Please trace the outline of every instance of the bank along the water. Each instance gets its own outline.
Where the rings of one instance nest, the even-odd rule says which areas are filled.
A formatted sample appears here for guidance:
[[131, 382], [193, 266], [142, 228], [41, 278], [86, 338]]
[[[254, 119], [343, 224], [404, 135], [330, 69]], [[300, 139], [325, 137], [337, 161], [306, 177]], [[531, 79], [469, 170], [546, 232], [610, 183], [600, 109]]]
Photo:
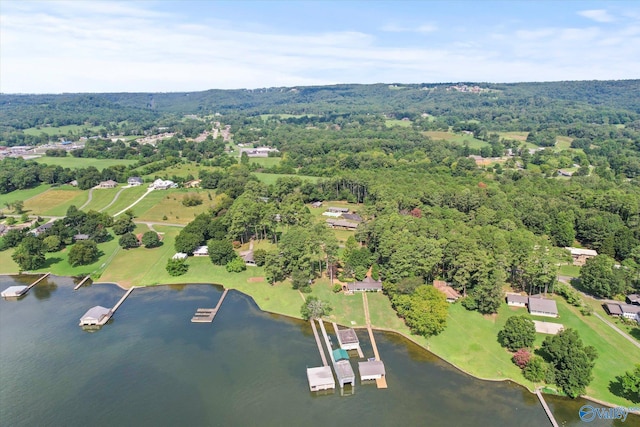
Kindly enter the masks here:
[[[74, 279], [51, 276], [35, 287], [20, 301], [0, 301], [0, 412], [6, 425], [19, 426], [46, 425], [84, 425], [103, 421], [123, 425], [321, 425], [348, 424], [357, 426], [388, 425], [473, 426], [492, 425], [545, 426], [548, 421], [535, 396], [524, 388], [511, 382], [485, 382], [464, 374], [419, 346], [396, 334], [385, 332], [374, 332], [387, 372], [388, 390], [379, 390], [373, 385], [356, 385], [353, 396], [319, 395], [308, 392], [305, 368], [321, 364], [309, 323], [261, 311], [249, 296], [233, 291], [229, 294], [212, 324], [192, 324], [190, 320], [196, 307], [215, 306], [223, 290], [215, 285], [172, 285], [136, 289], [119, 309], [113, 321], [95, 333], [84, 332], [78, 325], [78, 318], [93, 305], [112, 306], [124, 293], [114, 285], [90, 285], [73, 292]], [[582, 399], [572, 400], [550, 396], [546, 399], [561, 425], [582, 426], [577, 412], [580, 406], [590, 402]], [[367, 333], [358, 331], [366, 357], [372, 355]], [[640, 419], [630, 418], [623, 425], [640, 425]], [[609, 422], [594, 421], [591, 425], [604, 426], [617, 425]], [[1, 278], [0, 287], [8, 286], [6, 278]]]

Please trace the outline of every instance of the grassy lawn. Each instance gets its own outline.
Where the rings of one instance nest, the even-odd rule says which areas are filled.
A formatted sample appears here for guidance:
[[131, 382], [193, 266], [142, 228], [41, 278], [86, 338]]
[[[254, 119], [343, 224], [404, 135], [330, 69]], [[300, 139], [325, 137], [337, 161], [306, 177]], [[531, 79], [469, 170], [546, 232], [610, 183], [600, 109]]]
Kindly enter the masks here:
[[285, 177], [297, 177], [303, 180], [309, 181], [315, 183], [321, 178], [317, 177], [303, 175], [283, 174], [261, 173], [256, 172], [252, 174], [254, 175], [262, 182], [268, 185], [275, 184], [278, 178]]
[[55, 134], [62, 135], [66, 135], [70, 131], [77, 133], [80, 131], [84, 131], [85, 129], [90, 132], [96, 132], [102, 127], [100, 126], [69, 125], [68, 125], [63, 126], [55, 127], [48, 126], [34, 127], [23, 130], [23, 133], [27, 135], [37, 136], [43, 133], [49, 136]]
[[386, 127], [411, 127], [412, 123], [410, 120], [387, 119], [386, 119], [385, 122]]
[[329, 279], [323, 277], [315, 282], [312, 286], [312, 291], [311, 295], [315, 296], [322, 300], [329, 302], [333, 309], [328, 319], [343, 325], [353, 327], [362, 327], [366, 326], [364, 312], [362, 294], [346, 295], [341, 292], [337, 293], [333, 292], [333, 286], [331, 286]]
[[24, 202], [24, 209], [30, 214], [35, 215], [64, 216], [69, 206], [74, 205], [78, 208], [85, 203], [88, 197], [88, 191], [82, 190], [69, 186], [64, 186], [53, 188], [34, 197]]
[[468, 143], [470, 148], [478, 149], [490, 145], [486, 142], [475, 138], [472, 135], [458, 134], [452, 132], [436, 131], [426, 131], [422, 133], [434, 140], [442, 140], [462, 145]]
[[[68, 263], [68, 253], [71, 247], [71, 245], [60, 251], [46, 254], [46, 265], [34, 272], [51, 272], [56, 275], [67, 276], [75, 276], [86, 275], [94, 272], [102, 268], [103, 264], [108, 264], [109, 260], [119, 248], [118, 239], [115, 238], [107, 242], [97, 245], [102, 254], [96, 262], [88, 265], [73, 267]], [[19, 267], [10, 259], [15, 249], [9, 249], [0, 252], [0, 274], [15, 273], [19, 271]]]
[[267, 157], [265, 158], [255, 157], [249, 159], [249, 163], [255, 163], [261, 166], [262, 167], [266, 167], [266, 168], [279, 165], [281, 161], [281, 157]]
[[185, 178], [190, 175], [197, 179], [199, 175], [200, 170], [213, 170], [216, 168], [203, 166], [193, 162], [186, 162], [177, 164], [156, 172], [142, 176], [147, 181], [153, 181], [156, 176], [170, 179], [174, 176]]
[[571, 264], [569, 265], [561, 265], [559, 269], [559, 275], [566, 276], [575, 277], [579, 277], [580, 273], [580, 266], [576, 266]]
[[[104, 210], [108, 214], [112, 215], [116, 213], [129, 206], [139, 198], [145, 193], [147, 189], [147, 185], [142, 185], [125, 189], [119, 196], [117, 200], [108, 208]], [[94, 191], [94, 198], [97, 192], [98, 191]]]
[[572, 142], [574, 138], [565, 136], [557, 136], [556, 139], [556, 148], [560, 150], [566, 150], [571, 149], [571, 142]]
[[42, 193], [50, 189], [52, 187], [49, 185], [40, 185], [33, 188], [21, 190], [16, 190], [9, 193], [3, 194], [0, 195], [0, 209], [6, 208], [6, 203], [12, 203], [19, 200], [21, 201], [25, 201]]
[[72, 169], [85, 168], [90, 166], [94, 166], [99, 170], [112, 166], [119, 165], [130, 165], [136, 163], [136, 160], [120, 159], [106, 159], [84, 158], [78, 158], [70, 156], [64, 157], [45, 157], [47, 156], [34, 159], [37, 162], [43, 164], [59, 166]]
[[97, 189], [92, 192], [92, 199], [90, 203], [82, 210], [86, 211], [93, 210], [98, 211], [107, 206], [111, 202], [121, 188], [115, 188], [113, 189]]
[[[132, 208], [136, 216], [136, 220], [159, 222], [165, 221], [169, 223], [187, 224], [193, 220], [195, 216], [206, 211], [214, 203], [208, 199], [207, 192], [211, 192], [213, 197], [213, 192], [209, 190], [185, 189], [170, 189], [153, 191]], [[195, 193], [200, 194], [203, 200], [203, 204], [191, 207], [187, 207], [182, 204], [182, 200], [185, 195]], [[163, 220], [164, 216], [166, 216], [167, 220]]]

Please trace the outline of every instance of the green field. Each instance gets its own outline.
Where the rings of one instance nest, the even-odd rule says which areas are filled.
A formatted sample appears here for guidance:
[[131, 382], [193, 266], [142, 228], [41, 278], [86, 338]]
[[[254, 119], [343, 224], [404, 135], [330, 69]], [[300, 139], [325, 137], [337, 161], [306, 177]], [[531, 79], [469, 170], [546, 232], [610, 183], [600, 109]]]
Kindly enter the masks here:
[[[99, 211], [107, 206], [113, 200], [116, 195], [120, 191], [121, 187], [110, 189], [94, 189], [92, 193], [92, 200], [88, 205], [83, 208], [84, 211], [88, 211], [92, 210]], [[123, 191], [120, 196], [125, 192]]]
[[576, 266], [571, 264], [567, 265], [561, 265], [559, 268], [559, 275], [566, 276], [575, 277], [579, 277], [580, 273], [580, 266]]
[[49, 157], [45, 156], [33, 160], [39, 163], [57, 166], [73, 169], [84, 168], [91, 166], [95, 167], [99, 170], [112, 166], [119, 165], [123, 165], [127, 166], [136, 163], [136, 160], [120, 159], [106, 159], [84, 158], [78, 158], [70, 156], [64, 157]]
[[[176, 164], [156, 172], [142, 176], [147, 181], [153, 181], [157, 177], [163, 177], [167, 179], [171, 179], [174, 176], [185, 178], [190, 175], [197, 179], [199, 175], [200, 170], [213, 170], [217, 168], [202, 166], [196, 163], [190, 162]], [[142, 168], [138, 168], [133, 170], [134, 173]]]
[[43, 133], [50, 136], [55, 134], [60, 135], [67, 135], [70, 131], [76, 134], [81, 133], [83, 137], [85, 133], [94, 133], [101, 129], [101, 126], [68, 125], [56, 127], [48, 126], [34, 127], [23, 130], [23, 133], [27, 135], [38, 136]]
[[385, 123], [386, 127], [411, 127], [413, 123], [409, 120], [388, 119], [387, 120], [386, 118]]
[[0, 209], [5, 209], [7, 203], [12, 203], [19, 200], [23, 202], [40, 194], [50, 189], [51, 185], [44, 184], [33, 188], [21, 190], [16, 190], [9, 193], [3, 194], [0, 195]]
[[[156, 190], [150, 193], [132, 208], [137, 220], [143, 221], [162, 222], [182, 224], [186, 224], [190, 222], [199, 214], [206, 211], [213, 206], [213, 202], [208, 198], [208, 193], [211, 193], [212, 199], [215, 195], [214, 190], [180, 189], [170, 189], [168, 190]], [[195, 193], [200, 194], [203, 200], [203, 204], [192, 207], [187, 207], [182, 204], [182, 200], [185, 195]], [[166, 216], [167, 219], [162, 219]]]
[[486, 142], [475, 138], [471, 135], [457, 134], [452, 132], [436, 131], [426, 131], [422, 133], [434, 140], [442, 140], [462, 145], [468, 143], [470, 148], [478, 149], [490, 145]]
[[[111, 257], [119, 250], [118, 239], [116, 237], [111, 240], [97, 245], [102, 254], [96, 262], [88, 265], [73, 267], [68, 263], [68, 253], [71, 247], [71, 245], [58, 252], [50, 253], [46, 253], [46, 265], [34, 272], [51, 272], [52, 274], [64, 276], [78, 276], [90, 274], [102, 268], [103, 264], [108, 264]], [[10, 259], [15, 249], [10, 249], [0, 252], [0, 274], [4, 274], [15, 273], [19, 271], [19, 267]]]
[[52, 188], [29, 199], [24, 204], [24, 209], [31, 215], [58, 216], [64, 216], [69, 206], [74, 205], [79, 208], [88, 200], [88, 191], [79, 189], [69, 186], [62, 186], [60, 187]]
[[[106, 209], [104, 209], [104, 212], [113, 215], [129, 206], [143, 195], [147, 190], [147, 185], [142, 185], [138, 186], [127, 188], [121, 192], [117, 200], [110, 206]], [[95, 196], [96, 191], [94, 191]], [[135, 210], [135, 205], [133, 209]]]
[[277, 166], [279, 165], [281, 161], [281, 157], [252, 157], [254, 158], [249, 158], [249, 163], [255, 163], [262, 167], [269, 168], [267, 167]]

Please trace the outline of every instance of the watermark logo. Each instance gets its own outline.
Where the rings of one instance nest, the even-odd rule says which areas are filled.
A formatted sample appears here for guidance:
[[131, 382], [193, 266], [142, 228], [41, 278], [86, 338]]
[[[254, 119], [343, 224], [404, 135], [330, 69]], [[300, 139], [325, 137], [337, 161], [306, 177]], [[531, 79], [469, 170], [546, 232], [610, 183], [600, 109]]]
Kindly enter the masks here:
[[620, 420], [624, 422], [630, 412], [636, 411], [640, 410], [640, 408], [635, 408], [617, 407], [613, 408], [605, 407], [595, 407], [591, 405], [583, 405], [579, 410], [579, 417], [584, 422], [590, 422], [596, 419], [596, 418], [606, 420]]

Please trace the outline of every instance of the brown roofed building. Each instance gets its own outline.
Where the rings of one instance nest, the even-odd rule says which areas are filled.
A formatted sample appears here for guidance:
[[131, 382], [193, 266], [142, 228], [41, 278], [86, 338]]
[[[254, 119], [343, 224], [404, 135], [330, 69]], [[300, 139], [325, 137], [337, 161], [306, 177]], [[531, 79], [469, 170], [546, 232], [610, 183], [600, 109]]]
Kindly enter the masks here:
[[433, 281], [433, 286], [445, 295], [447, 302], [453, 302], [457, 301], [461, 297], [460, 293], [453, 288], [444, 281], [438, 280]]

